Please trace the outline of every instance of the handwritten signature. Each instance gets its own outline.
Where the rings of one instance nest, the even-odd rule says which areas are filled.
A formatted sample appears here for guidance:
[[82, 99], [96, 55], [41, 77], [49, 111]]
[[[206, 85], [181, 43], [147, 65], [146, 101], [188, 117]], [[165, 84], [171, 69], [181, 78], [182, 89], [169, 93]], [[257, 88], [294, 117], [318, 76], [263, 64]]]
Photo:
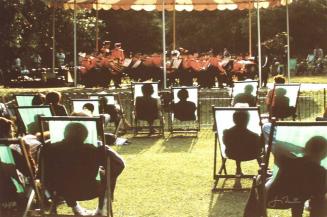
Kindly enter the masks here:
[[288, 195], [286, 196], [284, 196], [280, 198], [277, 197], [279, 196], [275, 196], [274, 199], [269, 201], [268, 203], [268, 207], [274, 208], [287, 205], [301, 204], [303, 202], [299, 200], [299, 199], [295, 197], [291, 198], [290, 199]]

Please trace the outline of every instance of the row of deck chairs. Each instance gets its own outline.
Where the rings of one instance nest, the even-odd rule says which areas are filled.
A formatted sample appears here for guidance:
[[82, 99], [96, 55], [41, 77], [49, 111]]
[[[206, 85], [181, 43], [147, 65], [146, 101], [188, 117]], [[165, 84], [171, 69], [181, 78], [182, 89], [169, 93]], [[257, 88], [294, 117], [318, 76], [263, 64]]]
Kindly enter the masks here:
[[[304, 152], [304, 146], [308, 140], [315, 136], [321, 136], [327, 140], [327, 121], [311, 122], [281, 121], [273, 119], [270, 127], [270, 134], [263, 125], [261, 119], [259, 107], [240, 108], [222, 107], [213, 107], [213, 112], [215, 119], [216, 130], [215, 131], [215, 141], [213, 173], [214, 185], [212, 190], [214, 192], [226, 190], [243, 190], [240, 180], [245, 179], [253, 179], [252, 187], [256, 191], [257, 199], [260, 203], [259, 216], [267, 217], [267, 209], [284, 209], [291, 208], [299, 203], [295, 203], [298, 198], [292, 198], [288, 197], [286, 201], [285, 196], [272, 201], [267, 201], [267, 191], [265, 191], [265, 185], [267, 178], [272, 177], [273, 180], [278, 174], [278, 167], [275, 163], [279, 157], [274, 150], [275, 143], [282, 141], [282, 144], [292, 144], [293, 148], [289, 153], [298, 157], [302, 157]], [[256, 144], [254, 137], [258, 138], [261, 145], [259, 148], [261, 151], [254, 154], [249, 153], [249, 158], [245, 158], [240, 162], [261, 160], [256, 168], [260, 172], [252, 172], [252, 174], [245, 174], [232, 171], [228, 171], [227, 162], [235, 161], [235, 155], [230, 155], [230, 150], [235, 149], [243, 154], [248, 151], [249, 147], [253, 148]], [[236, 125], [241, 126], [233, 118], [238, 114], [242, 114], [237, 117], [248, 117], [242, 121], [248, 121], [241, 130], [247, 133], [242, 133], [234, 129]], [[232, 140], [237, 147], [231, 147], [230, 140], [231, 131], [239, 133]], [[235, 184], [239, 183], [238, 187], [230, 187], [230, 183], [227, 181], [231, 179], [234, 180]], [[321, 162], [321, 166], [327, 169], [327, 156]], [[306, 201], [300, 201], [302, 204]], [[221, 161], [217, 160], [221, 157]], [[278, 204], [274, 203], [278, 200]]]
[[[54, 117], [50, 106], [40, 106], [33, 109], [34, 113], [30, 110], [28, 111], [29, 106], [25, 105], [17, 108], [21, 119], [25, 119], [23, 121], [26, 133], [39, 129], [43, 136], [45, 130], [49, 130], [51, 142], [61, 141], [64, 133], [56, 129], [64, 129], [70, 122], [78, 122], [86, 125], [89, 132], [87, 140], [89, 144], [97, 145], [97, 141], [102, 141], [105, 145], [105, 138], [103, 132], [103, 123], [100, 117], [91, 118], [71, 117]], [[226, 163], [229, 158], [226, 153], [226, 146], [223, 140], [224, 131], [234, 126], [233, 115], [236, 112], [246, 112], [249, 117], [248, 129], [260, 136], [262, 135], [261, 113], [258, 107], [249, 107], [245, 108], [233, 107], [223, 108], [214, 106], [213, 110], [215, 121], [216, 133], [214, 159], [214, 174], [215, 184], [214, 189], [216, 189], [219, 180], [226, 178], [253, 178], [255, 174], [251, 175], [231, 175], [227, 173]], [[298, 130], [297, 126], [302, 126], [301, 123], [294, 122], [284, 123], [277, 122], [272, 125], [272, 131], [274, 134], [275, 138], [279, 138], [278, 127], [289, 127], [288, 129], [284, 129], [281, 138], [285, 140], [290, 139], [295, 139], [291, 136], [301, 135], [304, 140], [303, 135], [311, 135], [305, 133], [310, 132], [323, 132], [327, 135], [321, 127], [327, 125], [324, 122], [320, 123], [305, 123], [302, 131], [297, 133], [289, 134], [289, 130]], [[281, 87], [288, 90], [290, 101], [290, 105], [296, 106], [297, 98], [299, 90], [299, 86], [293, 85], [276, 85], [274, 91]], [[200, 116], [198, 98], [198, 89], [195, 87], [185, 87], [188, 91], [190, 100], [197, 105], [196, 120], [199, 121]], [[267, 177], [269, 158], [271, 150], [272, 142], [269, 142], [269, 146], [265, 150], [263, 160], [261, 177]], [[36, 181], [39, 178], [42, 184], [42, 178], [32, 175], [30, 176], [33, 181], [33, 189], [36, 194], [38, 201], [43, 204], [44, 199]], [[99, 95], [91, 95], [89, 100], [81, 99], [71, 101], [76, 103], [74, 109], [81, 107], [83, 103], [92, 101], [97, 102], [94, 107], [99, 107]], [[232, 105], [236, 103], [238, 95], [243, 93], [249, 83], [241, 83], [238, 88], [233, 88], [233, 99], [231, 102]], [[132, 106], [137, 97], [141, 95], [141, 88], [143, 83], [134, 84]], [[184, 87], [172, 88], [172, 102], [177, 103], [178, 93]], [[35, 130], [31, 124], [35, 123], [35, 116], [42, 114], [44, 117], [38, 117], [38, 128]], [[217, 160], [219, 153], [222, 160], [222, 164], [218, 169]], [[158, 88], [154, 88], [154, 96], [159, 97]], [[112, 214], [111, 204], [108, 204], [108, 215]], [[253, 86], [252, 90], [256, 90], [256, 82], [251, 82]], [[9, 157], [8, 156], [0, 156], [1, 162], [8, 162], [1, 160]], [[174, 114], [171, 114], [171, 120], [174, 120]], [[108, 98], [107, 101], [115, 101], [111, 98]], [[136, 119], [135, 127], [137, 125], [139, 120]], [[18, 143], [23, 144], [21, 140], [17, 140]], [[20, 102], [16, 95], [17, 104]], [[26, 98], [20, 101], [28, 101]], [[9, 142], [3, 142], [4, 146]], [[157, 86], [156, 82], [151, 85]], [[312, 130], [316, 126], [320, 127]], [[42, 142], [45, 146], [44, 138]], [[326, 160], [324, 160], [323, 164], [326, 164]], [[14, 164], [11, 160], [9, 163]], [[28, 210], [29, 206], [25, 209]], [[34, 192], [31, 197], [34, 196]]]
[[[171, 99], [169, 107], [168, 124], [170, 133], [197, 133], [200, 129], [200, 123], [201, 113], [197, 87], [173, 87], [171, 90]], [[271, 96], [278, 95], [281, 103], [280, 108], [272, 107], [267, 115], [262, 115], [265, 117], [270, 119], [275, 116], [278, 119], [284, 119], [290, 117], [295, 121], [296, 113], [297, 101], [300, 89], [300, 84], [275, 84], [272, 95]], [[258, 81], [244, 81], [242, 82], [235, 82], [230, 94], [231, 106], [238, 106], [244, 104], [247, 106], [253, 107], [257, 105], [258, 93]], [[107, 104], [117, 104], [117, 96], [119, 98], [119, 94], [100, 93], [102, 94], [90, 94], [88, 99], [71, 99], [71, 106], [73, 111], [81, 111], [84, 104], [86, 103], [90, 103], [94, 105], [95, 110], [93, 114], [97, 116], [101, 113], [101, 99], [106, 98]], [[181, 120], [174, 114], [173, 105], [179, 102], [178, 93], [182, 90], [187, 90], [189, 96], [187, 101], [194, 103], [196, 107], [193, 118], [192, 116], [189, 120]], [[133, 96], [131, 104], [133, 112], [131, 114], [131, 120], [133, 120], [134, 134], [142, 133], [142, 130], [146, 128], [146, 124], [141, 122], [145, 121], [135, 116], [135, 106], [136, 98], [143, 95], [141, 89], [145, 83], [132, 83], [131, 89]], [[33, 95], [15, 95], [18, 106], [30, 106], [32, 101]], [[160, 135], [164, 135], [164, 126], [163, 111], [159, 111], [160, 114], [154, 127], [157, 128]], [[158, 87], [158, 83], [154, 82], [149, 84], [152, 84], [154, 91], [152, 97], [160, 99]], [[119, 106], [122, 108], [122, 106], [119, 99]], [[147, 112], [145, 108], [143, 112]]]
[[[22, 203], [17, 205], [23, 210], [16, 216], [28, 216], [31, 210], [32, 204], [34, 201], [34, 206], [39, 208], [37, 215], [42, 216], [51, 215], [58, 215], [56, 211], [57, 204], [56, 203], [57, 200], [56, 193], [47, 188], [45, 177], [45, 174], [51, 172], [44, 169], [44, 159], [42, 153], [39, 159], [38, 174], [33, 173], [29, 159], [27, 155], [26, 147], [23, 139], [18, 138], [16, 139], [0, 139], [0, 162], [1, 164], [0, 171], [3, 176], [10, 178], [14, 185], [17, 193], [22, 195]], [[103, 121], [101, 117], [52, 117], [50, 115], [46, 117], [39, 117], [38, 121], [40, 125], [41, 138], [42, 144], [40, 152], [41, 154], [47, 147], [48, 142], [45, 138], [50, 135], [50, 142], [53, 143], [61, 141], [65, 138], [64, 130], [68, 125], [78, 123], [83, 125], [88, 132], [87, 138], [84, 142], [91, 145], [103, 147], [103, 154], [105, 157], [105, 149], [104, 144], [106, 144], [103, 127]], [[17, 175], [12, 150], [8, 145], [16, 144], [20, 146], [29, 169], [29, 173], [27, 177], [29, 185], [29, 188], [21, 184]], [[111, 195], [110, 188], [106, 188], [106, 192], [107, 204], [106, 203], [107, 216], [113, 216]], [[107, 158], [107, 166], [105, 172], [106, 186], [110, 186], [110, 175], [108, 171], [110, 170], [110, 162]], [[0, 212], [0, 216], [15, 216], [11, 213], [1, 213], [4, 212], [0, 207]], [[51, 206], [49, 210], [45, 209], [46, 205], [51, 200]], [[1, 196], [0, 198], [0, 204], [7, 203], [9, 201], [3, 201]], [[26, 199], [23, 195], [28, 193], [29, 197]], [[60, 177], [61, 179], [65, 179], [65, 177]], [[96, 179], [100, 179], [99, 175]]]

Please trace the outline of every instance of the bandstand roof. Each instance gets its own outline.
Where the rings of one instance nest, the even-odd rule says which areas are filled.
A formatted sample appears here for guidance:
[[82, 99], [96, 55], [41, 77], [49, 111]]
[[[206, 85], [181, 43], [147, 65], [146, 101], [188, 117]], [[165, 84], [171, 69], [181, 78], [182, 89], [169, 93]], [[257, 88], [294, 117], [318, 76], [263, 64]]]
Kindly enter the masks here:
[[[165, 10], [172, 11], [175, 9], [177, 11], [190, 11], [197, 10], [195, 11], [211, 10], [209, 11], [218, 10], [233, 10], [237, 9], [242, 10], [257, 7], [257, 1], [255, 0], [43, 0], [47, 5], [51, 7], [55, 7], [67, 9], [74, 9], [76, 6], [76, 9], [94, 9], [98, 10], [102, 9], [107, 10], [134, 10], [138, 11], [141, 10], [150, 11], [157, 10], [162, 11], [163, 7], [163, 1], [165, 6]], [[262, 8], [275, 7], [284, 5], [288, 4], [292, 2], [292, 0], [259, 0], [259, 7]]]

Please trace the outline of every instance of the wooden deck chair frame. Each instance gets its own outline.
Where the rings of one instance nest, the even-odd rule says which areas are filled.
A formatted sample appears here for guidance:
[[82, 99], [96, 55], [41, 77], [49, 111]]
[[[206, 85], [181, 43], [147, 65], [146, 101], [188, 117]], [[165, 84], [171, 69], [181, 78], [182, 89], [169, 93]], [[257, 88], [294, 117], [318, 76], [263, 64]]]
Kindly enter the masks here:
[[[31, 192], [30, 190], [27, 202], [26, 207], [22, 216], [27, 217], [28, 216], [28, 212], [31, 210], [31, 206], [34, 199], [36, 199], [37, 202], [40, 206], [42, 212], [43, 208], [43, 204], [40, 192], [40, 186], [36, 179], [32, 169], [31, 162], [29, 161], [28, 154], [24, 140], [21, 138], [0, 138], [0, 147], [8, 147], [9, 149], [9, 145], [14, 144], [18, 144], [22, 151], [22, 154], [25, 160], [28, 170], [28, 178], [32, 187]], [[1, 207], [0, 210], [0, 216], [2, 216], [1, 213]]]
[[[53, 116], [54, 114], [53, 108], [49, 105], [40, 105], [38, 106], [23, 106], [15, 107], [15, 110], [16, 116], [18, 119], [18, 130], [19, 134], [23, 135], [28, 133], [27, 125], [24, 120], [24, 118], [20, 112], [21, 109], [25, 110], [36, 109], [49, 109], [50, 114]], [[37, 123], [38, 123], [37, 119], [36, 122]]]
[[258, 97], [259, 81], [257, 80], [249, 80], [247, 81], [236, 81], [234, 82], [234, 86], [231, 91], [232, 91], [231, 94], [231, 101], [230, 105], [233, 106], [233, 104], [235, 96], [234, 94], [235, 90], [235, 85], [236, 87], [239, 83], [240, 84], [244, 85], [245, 88], [246, 84], [256, 84], [257, 86], [256, 90], [255, 88], [254, 90], [256, 101], [256, 105], [258, 102]]
[[[239, 178], [252, 179], [254, 178], [256, 174], [251, 175], [245, 174], [241, 175], [231, 174], [227, 174], [226, 163], [229, 158], [222, 155], [222, 144], [219, 138], [219, 132], [217, 124], [216, 113], [216, 111], [252, 111], [257, 113], [258, 114], [259, 124], [258, 122], [258, 127], [260, 127], [261, 135], [258, 136], [262, 136], [262, 125], [260, 117], [260, 111], [259, 107], [245, 107], [247, 108], [241, 107], [243, 108], [235, 107], [216, 107], [212, 106], [214, 119], [214, 127], [216, 130], [215, 134], [214, 151], [214, 157], [213, 174], [213, 178], [215, 181], [213, 186], [212, 191], [225, 190], [237, 190], [239, 189], [229, 188], [220, 188], [222, 189], [217, 188], [218, 183], [220, 179]], [[218, 159], [217, 159], [219, 155], [218, 153], [218, 149], [219, 149], [221, 160], [221, 165], [218, 170]]]
[[[39, 119], [39, 123], [41, 127], [41, 141], [43, 146], [47, 145], [46, 144], [45, 137], [45, 131], [44, 126], [43, 128], [45, 122], [54, 121], [65, 121], [69, 122], [78, 121], [76, 122], [84, 121], [95, 122], [96, 124], [97, 132], [98, 136], [102, 142], [103, 152], [106, 156], [107, 161], [106, 162], [107, 169], [106, 172], [106, 186], [107, 212], [107, 217], [113, 217], [112, 200], [111, 196], [111, 192], [110, 185], [111, 187], [110, 178], [110, 173], [109, 173], [111, 165], [110, 164], [109, 156], [106, 155], [106, 148], [105, 144], [106, 144], [104, 133], [104, 122], [102, 117], [82, 117], [60, 116], [55, 116], [53, 117], [40, 117]], [[44, 169], [41, 165], [41, 183], [44, 183], [44, 178], [42, 174], [44, 174]], [[42, 161], [42, 158], [39, 160]], [[51, 136], [51, 131], [50, 134]]]
[[[295, 121], [296, 119], [296, 112], [298, 101], [298, 99], [299, 97], [301, 84], [274, 84], [274, 88], [273, 89], [271, 103], [273, 100], [273, 96], [274, 98], [276, 88], [279, 87], [298, 87], [297, 95], [295, 103], [295, 112], [292, 116], [292, 120]], [[272, 119], [273, 117], [271, 113], [271, 111], [269, 111], [269, 119]], [[283, 117], [282, 121], [284, 119]]]
[[[32, 101], [34, 97], [34, 96], [38, 95], [36, 93], [32, 93], [28, 94], [27, 93], [23, 94], [14, 94], [14, 98], [17, 106], [32, 106]], [[20, 97], [31, 97], [30, 102], [26, 103], [25, 102], [21, 102], [20, 98], [19, 100]]]
[[[131, 114], [131, 119], [133, 123], [133, 126], [134, 136], [136, 136], [139, 134], [148, 134], [148, 132], [145, 132], [141, 130], [149, 128], [146, 126], [140, 126], [139, 123], [140, 120], [136, 119], [135, 114], [135, 107], [136, 95], [135, 86], [138, 85], [150, 84], [158, 86], [156, 87], [158, 88], [154, 88], [154, 94], [156, 94], [157, 93], [161, 104], [162, 104], [161, 99], [159, 93], [159, 82], [132, 82], [131, 84], [132, 98], [133, 96], [131, 103], [133, 110], [133, 111]], [[156, 129], [159, 129], [158, 135], [164, 137], [164, 117], [162, 107], [160, 113], [162, 114], [161, 115], [157, 120], [159, 119], [160, 125], [156, 125], [152, 126]]]
[[[74, 112], [81, 112], [79, 111], [80, 110], [76, 111], [74, 106], [74, 102], [84, 102], [84, 104], [87, 103], [97, 102], [98, 104], [98, 108], [94, 107], [93, 116], [98, 116], [103, 112], [101, 111], [100, 110], [101, 100], [99, 99], [70, 99], [70, 103], [71, 111]], [[98, 111], [98, 114], [96, 114], [97, 112], [95, 111]]]
[[[197, 135], [200, 130], [200, 119], [201, 121], [200, 113], [201, 115], [200, 109], [199, 96], [198, 91], [198, 87], [194, 86], [183, 86], [181, 87], [171, 87], [171, 99], [169, 113], [168, 117], [168, 122], [169, 128], [171, 135], [175, 133], [192, 133]], [[175, 102], [175, 98], [174, 96], [176, 91], [181, 89], [192, 90], [196, 90], [197, 94], [196, 107], [197, 105], [196, 112], [196, 119], [194, 122], [195, 128], [180, 128], [182, 127], [176, 128], [174, 126], [174, 115], [173, 106]], [[187, 124], [187, 123], [192, 121], [179, 121]], [[190, 101], [194, 102], [195, 101], [189, 100]]]
[[[122, 116], [117, 127], [115, 128], [114, 135], [118, 136], [119, 131], [123, 124], [127, 122], [126, 117], [126, 115], [123, 108], [120, 97], [120, 93], [93, 93], [89, 95], [90, 100], [93, 97], [98, 97], [96, 98], [101, 99], [105, 97], [113, 97], [114, 100], [117, 101], [118, 106], [119, 105], [121, 113], [121, 117]], [[108, 102], [108, 105], [115, 105], [116, 103], [112, 104], [112, 103], [109, 104]], [[103, 103], [103, 101], [99, 102], [102, 103]]]
[[[261, 165], [261, 170], [260, 168], [259, 174], [254, 182], [252, 187], [256, 187], [260, 190], [258, 190], [259, 194], [259, 201], [261, 202], [260, 207], [261, 216], [263, 217], [267, 217], [267, 208], [268, 210], [267, 204], [263, 201], [267, 201], [267, 197], [265, 189], [265, 185], [266, 181], [269, 176], [268, 171], [270, 158], [272, 150], [273, 141], [275, 140], [274, 136], [276, 136], [275, 133], [276, 127], [288, 127], [286, 126], [293, 127], [326, 127], [327, 129], [327, 121], [309, 122], [305, 122], [283, 121], [275, 121], [277, 120], [273, 118], [269, 137], [269, 141], [267, 149], [264, 157], [264, 161]], [[326, 135], [325, 138], [327, 138]]]

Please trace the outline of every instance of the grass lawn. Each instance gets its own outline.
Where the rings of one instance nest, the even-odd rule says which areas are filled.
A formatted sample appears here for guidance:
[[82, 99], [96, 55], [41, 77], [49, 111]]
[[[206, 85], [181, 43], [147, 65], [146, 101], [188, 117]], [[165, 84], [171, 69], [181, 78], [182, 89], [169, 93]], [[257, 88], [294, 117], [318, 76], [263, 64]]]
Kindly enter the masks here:
[[[213, 167], [214, 133], [209, 130], [203, 130], [197, 138], [178, 137], [172, 138], [133, 138], [129, 140], [133, 143], [126, 146], [114, 147], [123, 156], [126, 161], [127, 166], [118, 181], [117, 188], [115, 193], [114, 210], [114, 216], [119, 217], [212, 217], [239, 217], [243, 216], [243, 211], [249, 192], [226, 191], [221, 193], [212, 193], [211, 190], [213, 183], [212, 175]], [[243, 172], [248, 173], [255, 173], [258, 167], [256, 161], [243, 164]], [[290, 211], [277, 211], [269, 210], [269, 216], [274, 217], [290, 217]], [[82, 205], [91, 209], [96, 207], [97, 200], [82, 202]], [[60, 208], [60, 213], [71, 214], [70, 210], [64, 204]], [[234, 171], [234, 162], [228, 162], [229, 171]], [[251, 180], [242, 181], [243, 186], [251, 186]], [[235, 181], [231, 180], [226, 184], [232, 186]]]
[[[291, 76], [291, 80], [290, 78], [291, 83], [314, 83], [327, 84], [327, 75], [317, 75], [313, 76]], [[268, 82], [274, 83], [273, 82], [273, 77], [270, 77]], [[286, 78], [287, 80], [287, 75]]]
[[[131, 144], [126, 146], [114, 147], [123, 157], [126, 161], [127, 166], [118, 180], [115, 196], [114, 204], [114, 216], [119, 217], [235, 217], [239, 217], [243, 216], [243, 210], [250, 191], [226, 191], [219, 193], [212, 193], [211, 189], [214, 182], [212, 177], [213, 169], [214, 134], [209, 130], [202, 130], [198, 138], [181, 137], [175, 138], [170, 138], [167, 134], [165, 139], [159, 138], [130, 138]], [[312, 76], [308, 77], [292, 77], [291, 82], [322, 83], [327, 83], [327, 76]], [[256, 160], [243, 164], [243, 170], [245, 173], [256, 174], [258, 167]], [[38, 89], [11, 89], [0, 88], [0, 95], [22, 91], [20, 92], [38, 91]], [[290, 211], [279, 211], [269, 210], [269, 217], [290, 217]], [[98, 200], [93, 200], [80, 203], [86, 207], [93, 210], [96, 206]], [[66, 214], [72, 214], [70, 209], [66, 205], [62, 205], [59, 209], [59, 213]], [[234, 162], [227, 162], [228, 171], [234, 172]], [[251, 187], [251, 180], [244, 180], [241, 185]], [[235, 180], [231, 180], [226, 183], [227, 186], [233, 186]], [[42, 92], [51, 90], [43, 88]], [[69, 88], [58, 89], [60, 90], [68, 90]], [[304, 216], [307, 217], [308, 213]]]

